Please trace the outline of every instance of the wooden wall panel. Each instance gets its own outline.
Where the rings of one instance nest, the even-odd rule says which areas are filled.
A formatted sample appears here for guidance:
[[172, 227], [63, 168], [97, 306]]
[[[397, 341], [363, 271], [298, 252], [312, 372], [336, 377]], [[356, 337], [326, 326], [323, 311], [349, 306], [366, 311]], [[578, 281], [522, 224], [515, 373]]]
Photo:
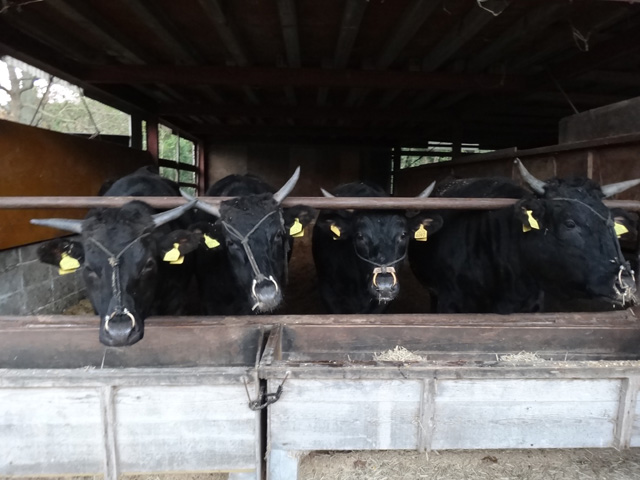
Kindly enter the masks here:
[[[0, 177], [0, 196], [73, 196], [96, 195], [104, 180], [118, 178], [131, 172], [144, 165], [153, 164], [152, 158], [148, 153], [96, 140], [90, 140], [19, 124], [0, 120], [0, 166], [2, 170]], [[54, 230], [29, 224], [29, 219], [52, 217], [82, 218], [86, 211], [77, 209], [41, 210], [0, 210], [0, 250], [48, 239], [60, 234]]]
[[[544, 180], [554, 177], [587, 176], [602, 184], [612, 183], [636, 178], [640, 178], [640, 143], [629, 143], [622, 145], [603, 145], [588, 149], [580, 149], [557, 152], [552, 154], [544, 153], [521, 156], [523, 162], [529, 171], [537, 177]], [[396, 175], [397, 196], [412, 196], [422, 186], [434, 180], [441, 181], [448, 177], [461, 178], [496, 176], [508, 176], [520, 182], [520, 177], [513, 163], [513, 158], [519, 154], [514, 153], [495, 160], [468, 162], [458, 161], [444, 163], [440, 165], [432, 165], [403, 170]], [[614, 197], [615, 199], [640, 200], [640, 186], [628, 190]]]

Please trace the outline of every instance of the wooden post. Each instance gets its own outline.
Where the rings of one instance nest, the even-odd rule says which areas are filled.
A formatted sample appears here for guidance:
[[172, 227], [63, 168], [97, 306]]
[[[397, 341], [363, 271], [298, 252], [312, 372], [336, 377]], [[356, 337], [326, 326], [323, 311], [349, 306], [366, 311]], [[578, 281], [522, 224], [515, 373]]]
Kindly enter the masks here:
[[115, 413], [115, 404], [114, 400], [115, 394], [115, 387], [111, 386], [100, 387], [100, 393], [102, 417], [103, 433], [105, 453], [104, 470], [104, 480], [118, 480], [119, 472], [119, 468], [117, 454], [116, 436], [115, 429], [116, 424]]
[[154, 159], [156, 164], [158, 163], [159, 155], [159, 143], [158, 120], [156, 116], [152, 118], [148, 118], [146, 123], [147, 139], [147, 149]]
[[615, 428], [614, 439], [614, 448], [619, 449], [628, 449], [630, 445], [636, 408], [638, 393], [640, 386], [640, 377], [631, 377], [622, 379], [618, 415]]
[[143, 145], [142, 138], [142, 120], [140, 116], [133, 114], [130, 117], [130, 147], [137, 150], [142, 150]]
[[205, 154], [205, 145], [203, 141], [199, 140], [196, 144], [196, 158], [198, 170], [198, 177], [197, 181], [198, 185], [198, 192], [201, 196], [205, 193], [208, 183], [208, 172], [207, 157]]

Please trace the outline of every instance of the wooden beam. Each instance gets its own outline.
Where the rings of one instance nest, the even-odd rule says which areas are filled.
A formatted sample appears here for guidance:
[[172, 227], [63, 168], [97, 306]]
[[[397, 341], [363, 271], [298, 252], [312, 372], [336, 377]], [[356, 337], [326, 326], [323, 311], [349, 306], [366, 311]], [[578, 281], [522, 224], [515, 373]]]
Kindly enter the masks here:
[[46, 3], [68, 18], [76, 25], [84, 31], [86, 35], [91, 35], [105, 45], [105, 49], [116, 54], [119, 61], [126, 63], [141, 64], [145, 63], [145, 57], [148, 57], [146, 53], [142, 52], [135, 42], [128, 38], [121, 32], [113, 33], [113, 27], [105, 22], [104, 18], [98, 15], [92, 8], [87, 6], [83, 1], [72, 6], [66, 0], [51, 0]]
[[333, 67], [339, 69], [343, 69], [347, 67], [349, 59], [363, 19], [366, 8], [369, 4], [369, 0], [348, 0], [345, 5], [341, 24], [339, 37], [337, 41], [334, 57], [334, 63]]
[[398, 55], [415, 35], [420, 28], [429, 17], [440, 5], [441, 1], [431, 0], [414, 0], [407, 8], [404, 12], [399, 22], [383, 47], [382, 50], [375, 63], [376, 69], [386, 69], [395, 61]]
[[225, 47], [234, 61], [239, 66], [248, 66], [250, 63], [247, 52], [238, 39], [237, 35], [232, 28], [224, 12], [219, 0], [196, 0], [200, 7], [203, 11], [209, 22], [213, 24]]
[[[332, 67], [339, 69], [344, 69], [347, 67], [349, 58], [359, 31], [360, 27], [366, 8], [369, 3], [368, 0], [348, 0], [346, 3], [341, 23], [340, 32], [335, 51], [333, 63]], [[322, 87], [318, 93], [318, 105], [325, 105], [328, 93], [328, 88]]]
[[90, 68], [83, 73], [83, 80], [96, 84], [139, 84], [150, 83], [180, 85], [214, 85], [235, 86], [242, 84], [266, 87], [279, 87], [286, 85], [301, 87], [339, 87], [388, 88], [460, 90], [484, 91], [489, 90], [512, 91], [521, 91], [527, 88], [529, 84], [526, 77], [518, 76], [486, 74], [470, 74], [439, 72], [428, 73], [414, 72], [344, 70], [338, 71], [309, 68], [294, 69], [286, 68], [187, 66], [111, 66]]
[[277, 0], [278, 11], [280, 19], [285, 48], [286, 52], [287, 62], [290, 67], [297, 68], [301, 67], [300, 54], [300, 48], [296, 10], [295, 3], [291, 0]]
[[[437, 69], [448, 60], [489, 23], [495, 18], [492, 14], [483, 9], [479, 8], [474, 5], [470, 11], [461, 21], [457, 26], [450, 30], [450, 32], [442, 38], [436, 46], [430, 50], [429, 54], [425, 56], [422, 62], [423, 69], [427, 71], [432, 71]], [[505, 0], [505, 4], [508, 6], [509, 2]]]

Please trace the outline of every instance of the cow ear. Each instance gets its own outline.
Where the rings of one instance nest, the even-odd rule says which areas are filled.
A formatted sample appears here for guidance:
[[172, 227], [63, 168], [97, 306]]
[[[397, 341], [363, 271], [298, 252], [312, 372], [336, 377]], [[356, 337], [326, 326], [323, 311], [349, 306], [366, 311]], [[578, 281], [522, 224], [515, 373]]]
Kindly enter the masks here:
[[206, 251], [217, 251], [222, 250], [224, 243], [221, 228], [217, 223], [205, 222], [199, 222], [189, 227], [198, 240], [200, 247]]
[[171, 264], [182, 264], [185, 256], [193, 251], [198, 247], [200, 238], [196, 233], [188, 230], [175, 230], [162, 237], [159, 244], [160, 255], [163, 260]]
[[74, 272], [81, 266], [84, 261], [84, 250], [82, 244], [79, 242], [67, 239], [55, 239], [39, 246], [37, 252], [38, 257], [41, 262], [53, 265], [59, 267], [59, 273], [62, 275]]
[[412, 238], [418, 241], [426, 242], [429, 237], [439, 231], [443, 225], [443, 220], [441, 216], [434, 213], [422, 212], [408, 220], [408, 227]]
[[304, 228], [313, 220], [316, 215], [316, 209], [302, 205], [298, 205], [293, 207], [284, 209], [283, 214], [284, 222], [284, 226], [288, 234], [293, 237], [300, 237], [304, 236]]
[[327, 235], [331, 235], [334, 240], [343, 240], [348, 239], [351, 235], [351, 222], [342, 215], [337, 214], [335, 215], [323, 216], [316, 221], [316, 226]]
[[534, 230], [539, 230], [543, 227], [542, 220], [544, 216], [544, 205], [538, 200], [532, 199], [529, 199], [518, 202], [515, 206], [516, 217], [522, 224], [522, 229], [525, 233]]
[[618, 237], [628, 241], [636, 238], [637, 234], [638, 217], [635, 213], [612, 207], [611, 212], [614, 222], [614, 228]]

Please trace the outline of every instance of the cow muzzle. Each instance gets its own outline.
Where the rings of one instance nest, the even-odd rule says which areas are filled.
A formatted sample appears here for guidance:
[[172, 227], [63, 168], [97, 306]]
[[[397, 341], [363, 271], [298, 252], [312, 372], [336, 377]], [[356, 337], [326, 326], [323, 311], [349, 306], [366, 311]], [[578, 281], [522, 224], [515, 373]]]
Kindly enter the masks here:
[[276, 280], [275, 280], [271, 274], [268, 278], [256, 279], [253, 280], [251, 290], [253, 299], [255, 303], [252, 308], [253, 311], [264, 312], [269, 312], [278, 307], [282, 299], [282, 293]]
[[104, 317], [104, 325], [100, 332], [100, 342], [108, 346], [126, 346], [134, 344], [142, 338], [142, 332], [141, 323], [136, 320], [135, 315], [126, 308], [121, 308]]
[[372, 283], [379, 302], [384, 303], [388, 302], [394, 299], [398, 292], [398, 282], [395, 267], [384, 266], [382, 267], [376, 267], [373, 271]]

